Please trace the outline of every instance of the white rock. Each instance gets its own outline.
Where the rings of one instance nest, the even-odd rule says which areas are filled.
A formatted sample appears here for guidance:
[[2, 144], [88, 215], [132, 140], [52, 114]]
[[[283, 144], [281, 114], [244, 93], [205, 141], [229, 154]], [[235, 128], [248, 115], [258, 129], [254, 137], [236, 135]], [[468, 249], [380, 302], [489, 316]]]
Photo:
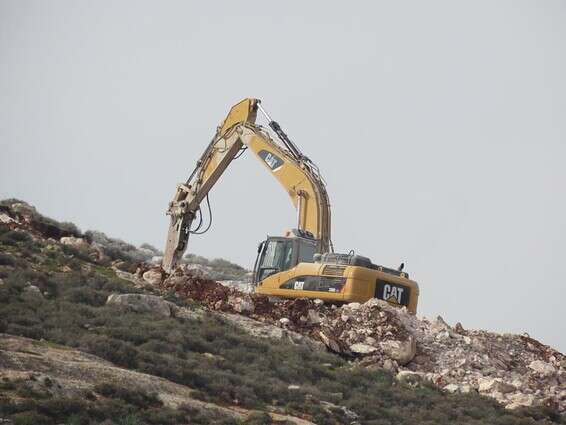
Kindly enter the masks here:
[[401, 383], [412, 385], [414, 385], [418, 384], [424, 380], [423, 374], [416, 372], [405, 370], [404, 371], [400, 371], [396, 376], [396, 380]]
[[497, 392], [503, 394], [505, 394], [516, 391], [516, 388], [512, 385], [504, 382], [500, 379], [496, 378], [480, 378], [478, 381], [478, 391], [482, 393], [493, 392]]
[[315, 310], [311, 309], [308, 310], [307, 319], [308, 323], [313, 324], [318, 324], [318, 323], [322, 322], [322, 318], [319, 313]]
[[230, 296], [227, 301], [232, 307], [235, 311], [240, 313], [245, 312], [252, 312], [256, 309], [253, 301], [249, 295], [245, 295], [241, 297], [235, 296]]
[[320, 336], [322, 342], [331, 350], [338, 353], [342, 352], [342, 351], [338, 343], [334, 340], [330, 338], [324, 333], [323, 332], [319, 332], [319, 336]]
[[369, 354], [374, 352], [377, 351], [377, 348], [363, 343], [358, 343], [354, 344], [349, 347], [352, 352], [359, 354]]
[[379, 342], [379, 345], [385, 354], [390, 358], [396, 361], [400, 365], [405, 365], [409, 363], [415, 356], [416, 352], [416, 341], [413, 336], [409, 336], [406, 341], [387, 341]]
[[181, 307], [177, 306], [174, 304], [170, 304], [171, 312], [172, 316], [183, 319], [198, 319], [202, 317], [203, 313], [202, 311], [196, 311], [185, 307]]
[[0, 223], [8, 224], [13, 223], [17, 222], [16, 221], [6, 214], [2, 213], [0, 213]]
[[23, 290], [23, 295], [26, 299], [35, 300], [42, 300], [44, 299], [43, 295], [38, 287], [34, 285], [27, 285]]
[[533, 405], [536, 398], [531, 394], [517, 393], [519, 394], [513, 394], [508, 397], [512, 403], [506, 406], [508, 409], [512, 409], [520, 407], [529, 407]]
[[364, 341], [365, 343], [369, 345], [374, 346], [377, 344], [377, 340], [374, 338], [370, 336], [367, 336]]
[[161, 284], [162, 278], [163, 277], [161, 272], [157, 270], [149, 270], [142, 274], [143, 279], [148, 283], [152, 285], [157, 286]]
[[444, 320], [441, 316], [437, 316], [437, 317], [431, 326], [431, 330], [435, 333], [442, 331], [447, 331], [451, 329], [450, 327]]
[[345, 307], [351, 310], [358, 310], [361, 306], [361, 304], [357, 302], [354, 302], [347, 304]]
[[552, 375], [556, 373], [556, 368], [550, 364], [540, 360], [535, 360], [530, 363], [528, 367], [536, 372], [542, 376], [547, 377]]
[[383, 363], [383, 369], [387, 371], [392, 373], [396, 372], [397, 368], [396, 362], [395, 362], [390, 359], [385, 359]]
[[85, 249], [89, 247], [89, 245], [83, 238], [79, 238], [71, 236], [66, 236], [68, 237], [63, 237], [60, 239], [60, 243], [64, 245], [71, 246], [77, 249]]
[[449, 384], [444, 387], [444, 390], [450, 393], [456, 393], [460, 391], [460, 387], [458, 385], [454, 384]]
[[161, 297], [153, 295], [137, 294], [111, 294], [108, 298], [106, 302], [107, 305], [113, 305], [125, 307], [137, 312], [149, 312], [154, 313], [160, 316], [169, 317], [171, 316], [171, 307], [175, 304], [166, 301]]
[[291, 322], [290, 319], [286, 318], [283, 318], [279, 319], [280, 324], [284, 326], [288, 326]]

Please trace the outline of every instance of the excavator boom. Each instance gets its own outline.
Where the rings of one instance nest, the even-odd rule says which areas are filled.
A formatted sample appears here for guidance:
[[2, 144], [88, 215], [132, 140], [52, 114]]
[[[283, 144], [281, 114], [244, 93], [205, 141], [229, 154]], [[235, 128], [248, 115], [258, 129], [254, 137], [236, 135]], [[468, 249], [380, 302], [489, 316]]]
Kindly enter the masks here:
[[[173, 270], [187, 248], [189, 235], [195, 231], [191, 229], [201, 203], [226, 169], [243, 149], [248, 149], [265, 165], [286, 191], [297, 210], [298, 217], [297, 222], [298, 230], [312, 236], [317, 240], [319, 252], [331, 251], [330, 226], [330, 207], [325, 185], [316, 166], [305, 156], [261, 106], [259, 99], [245, 99], [232, 107], [227, 117], [219, 127], [216, 134], [197, 163], [195, 168], [184, 184], [179, 184], [173, 200], [170, 204], [167, 213], [171, 218], [162, 267], [169, 272]], [[256, 123], [258, 109], [267, 117], [270, 127], [280, 140], [281, 144], [276, 143], [264, 129]]]

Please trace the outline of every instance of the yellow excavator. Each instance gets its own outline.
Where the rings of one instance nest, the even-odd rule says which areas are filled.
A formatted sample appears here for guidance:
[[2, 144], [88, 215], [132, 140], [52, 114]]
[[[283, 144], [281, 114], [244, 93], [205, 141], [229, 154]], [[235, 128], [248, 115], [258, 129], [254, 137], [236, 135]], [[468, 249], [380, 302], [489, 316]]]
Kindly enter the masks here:
[[[259, 245], [253, 273], [253, 280], [257, 293], [284, 298], [316, 298], [335, 303], [354, 302], [364, 302], [372, 298], [382, 299], [396, 306], [405, 306], [411, 313], [416, 313], [419, 291], [418, 284], [403, 271], [403, 263], [397, 270], [374, 264], [369, 258], [350, 252], [346, 254], [335, 253], [331, 240], [330, 217], [330, 204], [324, 181], [318, 168], [310, 159], [306, 157], [262, 107], [260, 100], [248, 98], [233, 106], [228, 115], [218, 128], [214, 137], [198, 161], [195, 168], [185, 183], [178, 185], [176, 193], [166, 213], [171, 217], [162, 266], [169, 273], [173, 272], [185, 252], [190, 234], [203, 234], [207, 229], [202, 229], [204, 219], [200, 205], [205, 200], [210, 211], [208, 193], [233, 160], [237, 158], [246, 150], [250, 150], [286, 190], [297, 211], [297, 228], [289, 231], [282, 237], [269, 237]], [[279, 141], [274, 141], [266, 128], [255, 123], [259, 112], [267, 119], [269, 127]], [[210, 215], [208, 227], [213, 219]]]

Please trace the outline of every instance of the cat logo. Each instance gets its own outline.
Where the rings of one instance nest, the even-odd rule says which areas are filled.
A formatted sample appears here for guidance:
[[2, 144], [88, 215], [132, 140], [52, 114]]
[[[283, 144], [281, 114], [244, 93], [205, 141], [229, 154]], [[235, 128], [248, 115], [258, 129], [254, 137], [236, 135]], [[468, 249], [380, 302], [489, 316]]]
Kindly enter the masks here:
[[258, 154], [264, 161], [272, 171], [275, 171], [283, 165], [283, 160], [276, 155], [270, 152], [265, 150], [261, 150]]
[[384, 280], [378, 279], [376, 283], [375, 297], [389, 302], [393, 304], [407, 306], [409, 302], [410, 296], [410, 288], [404, 286], [399, 284], [395, 284]]
[[392, 302], [397, 304], [401, 304], [402, 296], [404, 289], [396, 286], [392, 286], [388, 284], [385, 284], [383, 290], [383, 299], [389, 302]]

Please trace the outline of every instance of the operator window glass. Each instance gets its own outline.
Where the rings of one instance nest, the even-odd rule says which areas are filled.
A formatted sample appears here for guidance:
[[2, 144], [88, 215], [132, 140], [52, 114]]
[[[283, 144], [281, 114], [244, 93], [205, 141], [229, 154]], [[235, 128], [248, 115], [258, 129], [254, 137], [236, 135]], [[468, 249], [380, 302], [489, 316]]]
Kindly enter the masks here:
[[313, 258], [316, 251], [316, 246], [313, 244], [305, 242], [301, 242], [299, 248], [299, 254], [298, 261], [299, 263], [303, 262], [310, 263], [314, 262]]
[[274, 267], [275, 261], [275, 256], [277, 244], [279, 242], [275, 241], [270, 241], [267, 246], [263, 260], [262, 265], [262, 267]]
[[272, 274], [282, 271], [288, 270], [291, 266], [293, 257], [292, 252], [292, 245], [289, 241], [273, 240], [268, 242], [261, 266], [260, 279], [262, 280]]

